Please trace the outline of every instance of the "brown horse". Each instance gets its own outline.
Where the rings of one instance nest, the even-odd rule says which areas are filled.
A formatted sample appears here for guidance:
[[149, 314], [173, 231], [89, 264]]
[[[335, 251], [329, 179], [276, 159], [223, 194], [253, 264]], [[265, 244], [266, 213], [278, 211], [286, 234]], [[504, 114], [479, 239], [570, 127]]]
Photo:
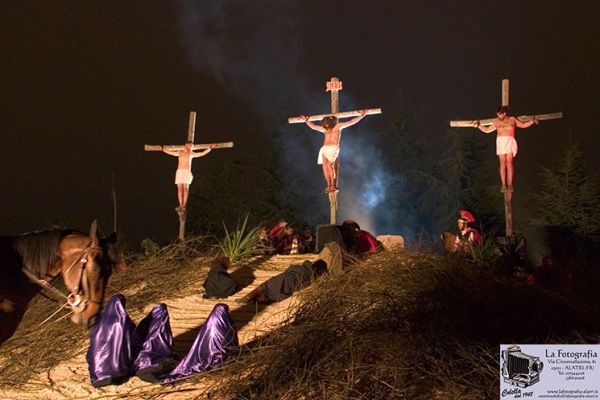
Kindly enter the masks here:
[[[107, 238], [99, 239], [96, 220], [91, 224], [89, 236], [71, 229], [58, 229], [27, 233], [21, 235], [0, 237], [0, 321], [0, 344], [11, 337], [20, 322], [31, 299], [45, 286], [56, 295], [64, 297], [65, 306], [72, 310], [71, 321], [85, 328], [91, 327], [102, 309], [106, 285], [113, 269], [121, 270], [125, 268], [125, 264], [115, 247], [116, 237], [114, 233]], [[63, 294], [48, 283], [60, 275], [62, 275], [68, 294]]]

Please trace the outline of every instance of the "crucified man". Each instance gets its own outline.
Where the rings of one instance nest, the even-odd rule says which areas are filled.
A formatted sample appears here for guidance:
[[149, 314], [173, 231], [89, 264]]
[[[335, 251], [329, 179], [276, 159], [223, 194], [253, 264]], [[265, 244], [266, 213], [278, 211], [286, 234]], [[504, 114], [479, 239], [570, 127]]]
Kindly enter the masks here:
[[487, 126], [481, 126], [477, 120], [474, 126], [485, 133], [490, 133], [497, 130], [496, 148], [496, 152], [499, 158], [500, 170], [500, 175], [502, 187], [501, 192], [513, 192], [513, 178], [514, 174], [513, 161], [514, 156], [516, 156], [518, 148], [515, 138], [515, 126], [521, 128], [527, 128], [535, 124], [538, 125], [538, 120], [534, 117], [531, 121], [523, 122], [513, 116], [508, 116], [508, 106], [502, 106], [497, 109], [497, 117], [491, 125]]
[[361, 110], [360, 115], [346, 122], [339, 122], [336, 116], [327, 116], [322, 119], [322, 126], [309, 121], [309, 117], [305, 116], [301, 116], [309, 127], [314, 130], [324, 133], [324, 143], [319, 152], [317, 162], [318, 164], [322, 164], [323, 172], [327, 185], [326, 192], [332, 192], [337, 190], [337, 181], [339, 165], [339, 154], [340, 148], [341, 130], [345, 128], [353, 125], [360, 121], [366, 114], [368, 110]]
[[189, 186], [193, 180], [193, 176], [191, 172], [192, 159], [204, 156], [210, 152], [212, 148], [208, 148], [202, 151], [195, 152], [191, 149], [193, 144], [190, 140], [185, 143], [184, 150], [178, 151], [168, 150], [161, 146], [163, 152], [169, 155], [178, 157], [178, 168], [176, 172], [175, 181], [178, 191], [179, 208], [184, 210], [187, 203], [189, 190]]

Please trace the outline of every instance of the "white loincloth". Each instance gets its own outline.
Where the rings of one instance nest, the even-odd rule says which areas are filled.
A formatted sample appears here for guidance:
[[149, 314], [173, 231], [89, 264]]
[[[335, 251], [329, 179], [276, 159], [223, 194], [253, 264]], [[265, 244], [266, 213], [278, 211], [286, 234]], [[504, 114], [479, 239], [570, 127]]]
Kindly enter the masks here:
[[186, 169], [177, 169], [175, 179], [175, 184], [191, 184], [192, 180], [193, 180], [193, 176], [190, 170]]
[[324, 155], [331, 163], [335, 162], [335, 161], [338, 157], [340, 149], [339, 145], [325, 145], [320, 148], [320, 150], [318, 156], [317, 164], [322, 164], [322, 156]]
[[518, 149], [517, 142], [513, 136], [497, 136], [496, 141], [496, 151], [497, 155], [506, 154], [512, 153], [513, 157], [516, 156]]

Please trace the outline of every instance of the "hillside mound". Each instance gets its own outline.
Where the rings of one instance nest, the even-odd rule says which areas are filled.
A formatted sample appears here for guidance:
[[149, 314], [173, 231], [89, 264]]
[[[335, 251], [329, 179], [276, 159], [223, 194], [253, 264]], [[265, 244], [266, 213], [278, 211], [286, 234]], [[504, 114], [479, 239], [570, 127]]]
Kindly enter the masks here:
[[[240, 306], [232, 301], [291, 264], [311, 257], [299, 256], [281, 256], [255, 259], [237, 266], [232, 274], [245, 288], [226, 300], [240, 335], [241, 351], [221, 368], [195, 376], [177, 385], [164, 387], [145, 383], [134, 377], [122, 385], [95, 389], [90, 385], [85, 355], [89, 341], [87, 334], [64, 321], [36, 327], [56, 306], [43, 299], [37, 299], [16, 335], [0, 349], [0, 397], [15, 399], [111, 398], [164, 399], [212, 398], [217, 399], [340, 399], [344, 398], [393, 399], [475, 399], [496, 398], [499, 385], [499, 345], [513, 343], [597, 343], [600, 335], [600, 308], [584, 304], [469, 264], [435, 255], [382, 252], [352, 264], [344, 273], [326, 275], [288, 300], [265, 307], [252, 304]], [[113, 278], [108, 295], [122, 292], [128, 299], [128, 312], [137, 323], [154, 304], [164, 301], [169, 307], [177, 352], [184, 354], [216, 301], [201, 299], [201, 285], [213, 254], [182, 245], [164, 249], [154, 257], [135, 261], [125, 275]]]

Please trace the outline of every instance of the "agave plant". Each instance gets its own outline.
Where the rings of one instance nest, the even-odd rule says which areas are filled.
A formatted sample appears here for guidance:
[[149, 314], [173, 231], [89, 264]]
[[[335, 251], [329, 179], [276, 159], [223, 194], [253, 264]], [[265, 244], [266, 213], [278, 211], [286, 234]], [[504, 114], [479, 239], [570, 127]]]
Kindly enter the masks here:
[[494, 241], [495, 232], [487, 235], [482, 234], [481, 240], [481, 244], [471, 244], [470, 247], [473, 265], [474, 264], [479, 267], [483, 267], [494, 268], [498, 260], [498, 257], [495, 240]]
[[259, 226], [257, 226], [247, 231], [248, 213], [240, 227], [239, 220], [235, 230], [230, 232], [227, 228], [223, 222], [223, 224], [225, 235], [222, 240], [217, 239], [220, 251], [223, 255], [228, 257], [233, 262], [239, 261], [251, 257], [263, 248], [263, 246], [257, 233]]

